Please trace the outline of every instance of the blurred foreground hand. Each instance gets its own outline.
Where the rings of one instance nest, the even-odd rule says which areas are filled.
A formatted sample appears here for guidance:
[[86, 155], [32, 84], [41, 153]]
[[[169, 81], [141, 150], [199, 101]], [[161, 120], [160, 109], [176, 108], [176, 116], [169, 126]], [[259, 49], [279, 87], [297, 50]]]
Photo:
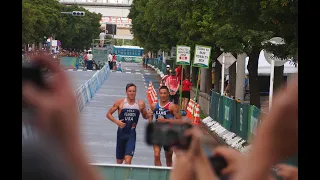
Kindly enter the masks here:
[[78, 109], [75, 94], [68, 79], [66, 74], [60, 69], [58, 65], [53, 63], [54, 61], [53, 57], [43, 54], [39, 56], [35, 56], [31, 58], [33, 63], [37, 63], [43, 66], [49, 70], [52, 76], [46, 80], [47, 88], [40, 88], [30, 82], [23, 82], [23, 98], [26, 103], [36, 108], [35, 120], [36, 128], [40, 131], [41, 135], [52, 137], [57, 140], [57, 141], [66, 154], [70, 163], [77, 173], [79, 180], [94, 180], [99, 179], [96, 172], [94, 171], [92, 166], [90, 166], [85, 149], [81, 141]]
[[170, 180], [200, 180], [207, 179], [214, 180], [218, 179], [213, 169], [213, 168], [203, 150], [201, 146], [201, 139], [204, 135], [199, 127], [194, 127], [185, 131], [185, 136], [191, 136], [192, 140], [190, 146], [187, 150], [175, 149], [176, 158], [175, 161], [175, 165], [170, 175]]
[[285, 180], [298, 180], [298, 168], [295, 167], [290, 165], [282, 164], [280, 164], [275, 167], [279, 170], [277, 170], [277, 175], [281, 177]]

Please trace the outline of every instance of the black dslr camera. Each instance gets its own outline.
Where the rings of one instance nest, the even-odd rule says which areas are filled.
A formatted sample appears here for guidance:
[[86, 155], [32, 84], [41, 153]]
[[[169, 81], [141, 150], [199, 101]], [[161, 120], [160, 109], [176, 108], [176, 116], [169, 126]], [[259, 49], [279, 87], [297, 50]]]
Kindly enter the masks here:
[[[186, 130], [192, 128], [192, 125], [187, 123], [185, 124], [163, 123], [152, 123], [147, 125], [146, 132], [146, 144], [151, 145], [174, 146], [181, 149], [188, 149], [192, 140], [192, 138], [190, 137], [186, 137], [184, 134]], [[221, 176], [221, 170], [227, 167], [227, 163], [225, 159], [223, 157], [219, 156], [208, 156], [209, 160], [212, 166], [216, 173], [219, 177]], [[223, 179], [225, 179], [224, 177], [220, 177]]]

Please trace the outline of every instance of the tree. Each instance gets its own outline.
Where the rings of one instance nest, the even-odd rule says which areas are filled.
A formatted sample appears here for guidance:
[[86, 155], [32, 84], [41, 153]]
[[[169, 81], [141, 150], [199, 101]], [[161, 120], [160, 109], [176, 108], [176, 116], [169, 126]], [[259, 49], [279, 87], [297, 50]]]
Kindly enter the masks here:
[[260, 19], [263, 22], [273, 28], [275, 32], [275, 36], [278, 36], [283, 38], [286, 44], [287, 45], [281, 46], [273, 46], [269, 44], [264, 48], [273, 53], [277, 56], [284, 59], [293, 57], [297, 55], [298, 49], [298, 0], [284, 0], [280, 1], [276, 0], [261, 0], [260, 7], [261, 12]]
[[[75, 6], [67, 6], [59, 4], [59, 0], [22, 0], [22, 11], [23, 17], [22, 26], [22, 36], [24, 44], [29, 43], [34, 43], [43, 42], [45, 36], [46, 37], [52, 36], [57, 39], [58, 39], [62, 42], [62, 46], [65, 47], [80, 49], [91, 46], [92, 39], [96, 39], [100, 32], [100, 26], [101, 14], [92, 13], [81, 7]], [[86, 15], [82, 17], [73, 17], [75, 16], [61, 14], [62, 11], [70, 12], [73, 11], [85, 11]]]
[[[174, 2], [176, 2], [176, 6], [179, 11], [176, 12], [181, 27], [180, 30], [175, 33], [178, 38], [178, 44], [182, 44], [187, 45], [191, 47], [191, 57], [194, 57], [194, 49], [196, 44], [211, 46], [212, 47], [211, 56], [214, 60], [216, 56], [215, 52], [216, 48], [215, 42], [210, 39], [205, 39], [203, 35], [203, 26], [202, 22], [206, 20], [204, 16], [209, 11], [206, 1], [188, 1], [178, 0]], [[200, 79], [206, 81], [205, 86], [205, 92], [209, 94], [211, 93], [210, 90], [212, 86], [212, 78], [211, 74], [212, 68], [211, 63], [208, 69], [205, 69], [205, 72], [207, 75], [206, 79]], [[199, 68], [192, 67], [192, 83], [195, 88], [197, 84], [198, 74]]]
[[[22, 8], [23, 18], [22, 27], [23, 31], [22, 32], [23, 40], [27, 42], [24, 43], [34, 43], [43, 41], [44, 36], [51, 36], [51, 34], [62, 28], [63, 20], [59, 18], [60, 12], [60, 6], [59, 1], [55, 0], [23, 0], [22, 4], [23, 4]], [[33, 23], [29, 23], [31, 20]]]
[[[202, 0], [190, 1], [178, 0], [170, 1], [166, 0], [162, 1], [149, 0], [134, 0], [129, 16], [133, 22], [133, 30], [134, 36], [141, 46], [155, 49], [158, 45], [162, 48], [170, 48], [174, 43], [179, 44], [187, 45], [192, 48], [191, 57], [193, 57], [193, 51], [196, 44], [201, 44], [213, 47], [211, 56], [216, 62], [215, 90], [219, 89], [220, 72], [221, 68], [219, 63], [215, 60], [221, 53], [219, 48], [224, 48], [224, 52], [239, 53], [246, 53], [249, 57], [248, 69], [249, 73], [250, 89], [250, 104], [260, 107], [260, 100], [258, 82], [258, 60], [260, 52], [263, 48], [269, 50], [278, 56], [287, 56], [296, 51], [296, 30], [290, 29], [289, 25], [293, 23], [296, 11], [295, 9], [296, 3], [292, 3], [288, 11], [284, 12], [280, 10], [276, 0], [267, 1], [263, 0], [258, 1], [252, 0], [239, 1], [237, 0], [219, 0], [212, 1]], [[282, 46], [274, 47], [269, 44], [262, 45], [262, 43], [274, 36], [282, 36], [286, 41], [286, 45]], [[281, 20], [281, 25], [276, 29], [274, 23], [270, 23], [270, 17], [274, 17]], [[197, 68], [193, 68], [193, 83], [196, 87], [196, 80]], [[235, 67], [231, 67], [231, 75], [235, 77]], [[286, 21], [286, 16], [290, 17], [290, 20]], [[208, 85], [212, 83], [207, 79]], [[283, 0], [284, 3], [289, 1]], [[209, 67], [208, 71], [212, 71]]]
[[[257, 70], [259, 54], [262, 49], [266, 49], [276, 55], [276, 56], [285, 57], [291, 56], [297, 49], [297, 30], [291, 26], [296, 26], [297, 5], [297, 1], [292, 1], [287, 9], [281, 11], [280, 7], [283, 7], [280, 2], [275, 0], [269, 1], [263, 0], [259, 1], [251, 0], [242, 1], [232, 0], [218, 0], [216, 6], [215, 17], [223, 21], [225, 25], [221, 27], [225, 27], [222, 32], [218, 30], [214, 30], [214, 32], [219, 34], [220, 41], [216, 41], [218, 46], [229, 48], [232, 47], [236, 47], [233, 52], [245, 52], [249, 57], [248, 69], [249, 73], [250, 91], [250, 104], [260, 107], [259, 89], [258, 85]], [[286, 42], [286, 45], [280, 46], [271, 46], [270, 44], [262, 45], [261, 43], [275, 36], [279, 36], [284, 38]], [[223, 44], [228, 38], [232, 40], [238, 40], [231, 47], [230, 44]], [[271, 23], [270, 19], [276, 20], [281, 19], [280, 23]], [[281, 2], [285, 2], [289, 5], [289, 1], [285, 0]], [[276, 29], [275, 24], [280, 24]]]
[[61, 17], [65, 18], [66, 24], [66, 25], [63, 30], [57, 32], [56, 38], [60, 39], [62, 42], [63, 47], [73, 48], [78, 49], [89, 48], [93, 45], [91, 45], [93, 39], [97, 39], [99, 34], [101, 33], [100, 26], [101, 26], [99, 22], [102, 16], [103, 15], [90, 12], [87, 10], [81, 7], [75, 6], [62, 6], [61, 11], [64, 12], [79, 11], [83, 11], [85, 12], [85, 16], [80, 17], [62, 14]]
[[217, 46], [222, 47], [226, 52], [239, 53], [245, 52], [249, 57], [249, 62], [247, 68], [249, 72], [250, 92], [250, 104], [260, 107], [260, 100], [258, 82], [258, 71], [257, 73], [259, 55], [262, 48], [262, 42], [271, 38], [275, 33], [266, 25], [259, 20], [260, 12], [260, 6], [259, 1], [250, 0], [244, 1], [246, 2], [233, 0], [229, 1], [221, 0], [212, 2], [212, 5], [215, 10], [212, 14], [212, 20], [214, 23], [209, 24], [207, 29], [214, 33], [212, 33], [211, 37], [216, 40]]
[[36, 25], [38, 24], [43, 25], [47, 23], [45, 20], [44, 15], [44, 14], [40, 12], [37, 8], [33, 7], [28, 1], [23, 0], [22, 3], [22, 41], [23, 45], [25, 43], [34, 42], [36, 38], [35, 39], [36, 31]]
[[[265, 24], [270, 24], [275, 31], [275, 35], [283, 38], [286, 44], [279, 46], [275, 46], [271, 44], [266, 44], [265, 49], [273, 53], [280, 58], [285, 59], [291, 58], [296, 56], [298, 51], [298, 0], [290, 0], [292, 1], [286, 0], [279, 1], [273, 0], [262, 0], [260, 4], [261, 15], [260, 18]], [[281, 87], [284, 79], [283, 75], [284, 67], [280, 66], [281, 67], [275, 67], [274, 72], [274, 92]]]
[[160, 47], [156, 37], [150, 31], [151, 26], [149, 22], [146, 19], [145, 13], [147, 4], [150, 0], [133, 0], [128, 18], [132, 19], [132, 26], [131, 30], [134, 35], [136, 41], [139, 46], [144, 47], [145, 51], [145, 52], [150, 51], [155, 51], [159, 49]]

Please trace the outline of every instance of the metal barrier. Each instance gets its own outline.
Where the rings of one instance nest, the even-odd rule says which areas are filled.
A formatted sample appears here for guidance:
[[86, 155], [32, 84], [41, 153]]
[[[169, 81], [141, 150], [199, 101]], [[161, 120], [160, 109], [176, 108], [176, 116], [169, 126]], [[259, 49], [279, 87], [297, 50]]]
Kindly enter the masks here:
[[107, 78], [110, 73], [111, 72], [108, 64], [106, 64], [101, 70], [94, 74], [92, 78], [89, 79], [85, 84], [81, 86], [75, 91], [77, 99], [79, 110], [81, 112], [85, 105], [92, 99], [94, 95], [98, 90]]
[[158, 74], [160, 73], [164, 74], [162, 73], [166, 73], [166, 64], [165, 64], [161, 61], [158, 59], [149, 59], [148, 61], [148, 65], [154, 66], [154, 68], [157, 72]]
[[93, 163], [90, 165], [92, 165], [98, 169], [104, 179], [111, 180], [168, 180], [170, 175], [170, 171], [172, 168], [167, 167], [149, 166], [129, 165], [109, 164]]

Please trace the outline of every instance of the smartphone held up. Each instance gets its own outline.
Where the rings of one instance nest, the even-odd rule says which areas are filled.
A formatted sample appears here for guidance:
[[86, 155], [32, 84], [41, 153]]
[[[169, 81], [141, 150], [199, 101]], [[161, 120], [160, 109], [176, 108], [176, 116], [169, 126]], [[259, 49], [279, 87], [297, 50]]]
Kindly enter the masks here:
[[188, 123], [183, 124], [165, 123], [152, 123], [147, 125], [146, 132], [146, 143], [149, 145], [159, 145], [175, 147], [182, 149], [187, 149], [190, 145], [191, 141], [191, 137], [185, 137], [184, 132], [188, 129], [192, 128], [192, 125]]

